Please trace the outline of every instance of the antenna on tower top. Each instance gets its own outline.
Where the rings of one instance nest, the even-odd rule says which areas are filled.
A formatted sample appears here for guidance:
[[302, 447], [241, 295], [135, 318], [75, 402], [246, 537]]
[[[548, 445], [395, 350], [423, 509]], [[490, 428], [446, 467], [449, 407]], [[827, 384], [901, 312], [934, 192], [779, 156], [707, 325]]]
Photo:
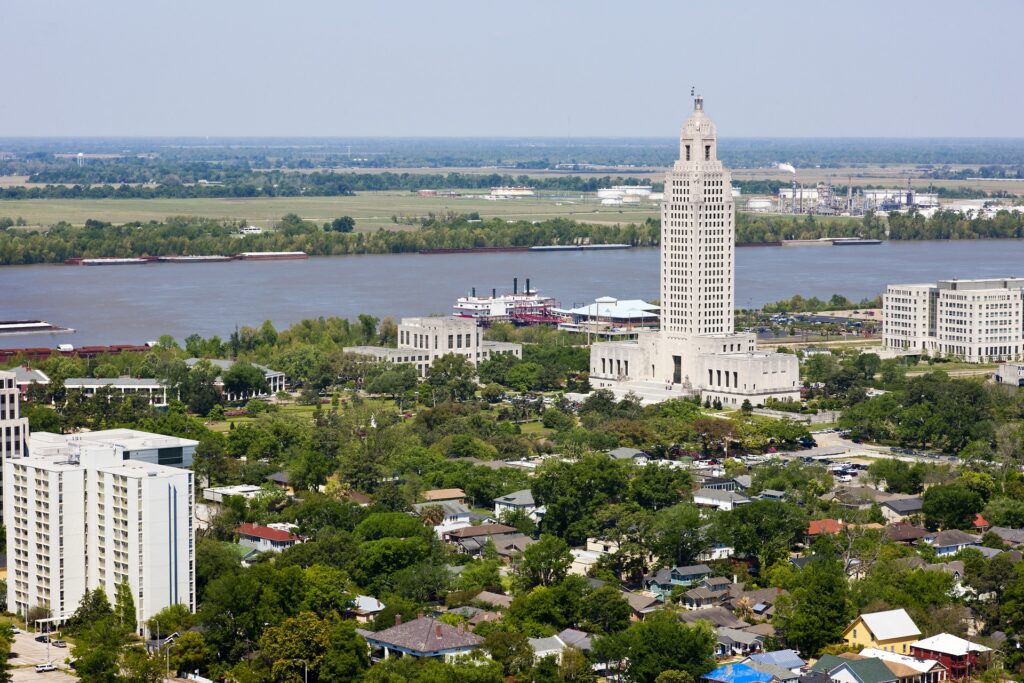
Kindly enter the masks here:
[[695, 86], [691, 86], [691, 90], [690, 94], [692, 98], [695, 94]]

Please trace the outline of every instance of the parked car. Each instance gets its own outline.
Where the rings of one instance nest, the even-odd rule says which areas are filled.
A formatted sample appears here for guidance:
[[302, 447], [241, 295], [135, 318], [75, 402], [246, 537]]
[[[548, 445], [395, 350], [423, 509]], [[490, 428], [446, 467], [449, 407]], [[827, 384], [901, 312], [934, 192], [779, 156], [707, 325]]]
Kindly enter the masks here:
[[65, 648], [68, 646], [67, 645], [66, 641], [62, 640], [54, 640], [50, 643], [55, 647], [60, 648]]
[[58, 670], [57, 667], [51, 663], [43, 663], [35, 666], [36, 673], [44, 673]]

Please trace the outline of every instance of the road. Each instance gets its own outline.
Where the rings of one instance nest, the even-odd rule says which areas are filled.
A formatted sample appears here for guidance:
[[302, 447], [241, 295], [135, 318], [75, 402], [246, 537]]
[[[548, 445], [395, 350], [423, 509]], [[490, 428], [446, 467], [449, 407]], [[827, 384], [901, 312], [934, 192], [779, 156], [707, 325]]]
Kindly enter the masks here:
[[[839, 432], [820, 432], [812, 434], [820, 447], [839, 448], [844, 448], [848, 453], [836, 457], [841, 459], [857, 457], [877, 458], [881, 457], [897, 459], [907, 462], [946, 463], [956, 465], [959, 461], [955, 458], [931, 458], [922, 456], [893, 453], [889, 447], [862, 443], [856, 443], [840, 436]], [[799, 456], [799, 450], [793, 454]]]

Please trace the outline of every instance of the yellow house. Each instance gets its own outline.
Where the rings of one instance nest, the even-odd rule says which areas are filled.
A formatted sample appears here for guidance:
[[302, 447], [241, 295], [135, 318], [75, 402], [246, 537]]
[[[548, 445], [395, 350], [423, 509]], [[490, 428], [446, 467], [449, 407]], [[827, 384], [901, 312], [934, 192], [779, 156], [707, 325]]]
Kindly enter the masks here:
[[866, 647], [875, 648], [903, 655], [910, 655], [910, 644], [918, 640], [922, 633], [904, 609], [885, 611], [859, 615], [846, 630], [843, 637], [846, 644], [859, 650]]

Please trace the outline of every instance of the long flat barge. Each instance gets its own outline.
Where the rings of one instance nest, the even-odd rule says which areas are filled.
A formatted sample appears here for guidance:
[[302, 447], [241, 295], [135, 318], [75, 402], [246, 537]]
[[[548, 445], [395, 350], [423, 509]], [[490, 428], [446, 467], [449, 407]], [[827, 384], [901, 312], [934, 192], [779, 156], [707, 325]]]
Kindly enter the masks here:
[[55, 325], [43, 320], [10, 320], [6, 321], [0, 321], [0, 335], [18, 335], [44, 333], [63, 333], [74, 332], [74, 329]]
[[67, 265], [98, 266], [129, 265], [140, 265], [156, 263], [169, 263], [173, 264], [190, 263], [203, 263], [224, 262], [238, 260], [282, 260], [305, 259], [309, 258], [307, 253], [299, 251], [289, 252], [245, 252], [233, 255], [179, 255], [157, 256], [123, 257], [70, 257], [63, 262]]

